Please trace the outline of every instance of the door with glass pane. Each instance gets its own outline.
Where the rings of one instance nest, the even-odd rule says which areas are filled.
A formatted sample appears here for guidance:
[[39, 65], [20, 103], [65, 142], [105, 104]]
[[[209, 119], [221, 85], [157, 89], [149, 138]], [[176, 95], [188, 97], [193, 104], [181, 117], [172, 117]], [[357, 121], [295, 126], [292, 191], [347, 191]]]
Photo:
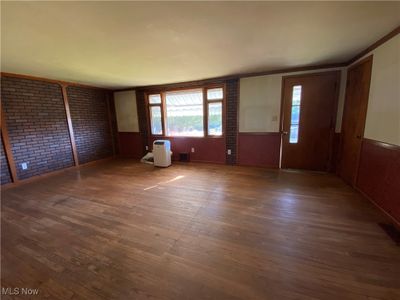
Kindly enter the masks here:
[[282, 137], [282, 153], [281, 164], [282, 168], [304, 169], [320, 171], [327, 171], [330, 167], [332, 156], [332, 152], [337, 105], [337, 89], [339, 84], [340, 72], [329, 72], [283, 77], [283, 88], [281, 129]]

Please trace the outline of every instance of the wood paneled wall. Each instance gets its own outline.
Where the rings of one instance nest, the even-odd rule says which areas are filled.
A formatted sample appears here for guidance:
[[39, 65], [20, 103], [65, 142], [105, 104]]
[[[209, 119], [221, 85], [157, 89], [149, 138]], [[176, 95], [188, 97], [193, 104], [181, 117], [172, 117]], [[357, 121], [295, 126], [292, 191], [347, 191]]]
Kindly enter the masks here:
[[356, 188], [400, 225], [400, 146], [393, 145], [369, 139], [363, 139], [362, 145], [357, 179], [356, 184]]

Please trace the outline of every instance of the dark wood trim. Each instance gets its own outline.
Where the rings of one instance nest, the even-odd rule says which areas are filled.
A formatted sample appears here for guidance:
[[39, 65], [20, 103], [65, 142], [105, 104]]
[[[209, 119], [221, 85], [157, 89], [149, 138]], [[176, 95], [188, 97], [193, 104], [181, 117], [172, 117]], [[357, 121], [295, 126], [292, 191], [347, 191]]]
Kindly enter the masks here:
[[[238, 80], [237, 85], [237, 89], [236, 94], [237, 92], [236, 109], [236, 127], [237, 125], [236, 132], [236, 148], [235, 146], [236, 154], [236, 159], [235, 164], [238, 164], [240, 158], [238, 157], [240, 156], [239, 149], [239, 138], [240, 122], [239, 118], [240, 108], [240, 88], [241, 90], [240, 80]], [[225, 138], [225, 150], [227, 155], [227, 146], [226, 148], [227, 142]], [[227, 111], [225, 111], [225, 116], [227, 115]], [[227, 105], [224, 106], [227, 107]]]
[[114, 132], [113, 127], [112, 116], [110, 106], [111, 104], [109, 92], [108, 94], [107, 92], [105, 101], [106, 99], [107, 112], [109, 127], [111, 139], [113, 155], [115, 158], [116, 154], [116, 149]]
[[365, 198], [372, 203], [375, 207], [379, 209], [379, 211], [383, 213], [388, 219], [389, 220], [394, 223], [395, 226], [400, 229], [400, 222], [387, 212], [381, 207], [370, 197], [366, 194], [356, 185], [354, 185], [353, 188], [358, 192]]
[[360, 60], [356, 63], [348, 67], [347, 72], [348, 72], [353, 69], [362, 64], [371, 60], [373, 60], [373, 54], [370, 55]]
[[283, 137], [284, 129], [283, 131], [284, 125], [284, 83], [284, 79], [282, 76], [281, 83], [281, 100], [280, 105], [279, 124], [279, 132], [281, 136], [280, 141], [280, 145], [279, 164], [279, 169], [283, 168], [282, 167], [282, 155], [283, 141]]
[[[360, 158], [362, 149], [362, 145], [359, 150], [357, 155], [356, 170], [354, 178], [354, 182], [353, 180], [352, 185], [354, 188], [356, 185], [359, 173]], [[347, 73], [353, 68], [364, 63], [371, 61], [371, 64], [373, 68], [373, 56], [372, 54], [367, 57], [361, 60], [349, 68], [348, 67]], [[368, 109], [369, 99], [369, 95], [368, 97], [364, 114], [365, 114], [365, 118], [361, 129], [361, 138], [364, 138], [365, 128]], [[348, 103], [346, 95], [345, 96], [345, 100], [344, 104], [343, 115], [344, 115], [346, 107], [346, 103]], [[369, 94], [371, 83], [372, 78], [369, 79], [368, 88], [368, 94]], [[346, 84], [346, 92], [347, 90], [347, 82]], [[372, 76], [372, 69], [371, 71], [371, 78]], [[347, 81], [349, 77], [347, 75]]]
[[393, 150], [395, 150], [400, 151], [400, 146], [398, 145], [392, 144], [385, 142], [372, 139], [367, 138], [363, 138], [363, 142], [371, 144], [388, 149]]
[[150, 134], [149, 139], [155, 139], [153, 138], [162, 139], [223, 139], [226, 137], [224, 136], [186, 136], [175, 136], [157, 135], [151, 135]]
[[109, 89], [93, 86], [72, 82], [65, 81], [52, 79], [40, 77], [28, 75], [11, 73], [6, 72], [2, 72], [0, 73], [1, 77], [8, 77], [25, 79], [39, 81], [53, 83], [58, 84], [62, 86], [64, 85], [67, 86], [77, 86], [81, 87], [98, 89], [105, 90], [109, 90]]
[[118, 92], [132, 91], [136, 91], [138, 89], [134, 87], [127, 87], [129, 88], [114, 89], [112, 91], [113, 93]]
[[12, 181], [14, 183], [19, 182], [19, 179], [18, 179], [16, 167], [14, 159], [12, 152], [7, 126], [6, 121], [5, 113], [1, 102], [0, 106], [1, 114], [1, 129], [2, 139], [6, 157], [8, 164]]
[[[281, 85], [281, 93], [280, 114], [280, 118], [279, 122], [280, 126], [280, 135], [283, 135], [284, 119], [284, 96], [285, 80], [292, 78], [300, 78], [314, 76], [322, 76], [334, 74], [336, 75], [335, 88], [335, 95], [331, 117], [331, 131], [329, 151], [328, 157], [327, 172], [331, 171], [334, 164], [333, 150], [335, 133], [337, 115], [339, 99], [340, 94], [341, 72], [340, 70], [329, 70], [325, 71], [312, 73], [299, 74], [282, 76]], [[281, 136], [280, 149], [279, 169], [281, 168], [282, 158], [282, 154], [283, 140]]]
[[[155, 137], [160, 138], [225, 138], [226, 122], [226, 83], [213, 83], [201, 86], [181, 86], [175, 89], [174, 88], [170, 88], [166, 90], [158, 90], [144, 91], [147, 112], [146, 113], [148, 120], [147, 125], [148, 123], [149, 133], [148, 140]], [[166, 129], [165, 125], [166, 119], [166, 109], [165, 98], [167, 92], [181, 91], [200, 90], [201, 88], [203, 95], [203, 126], [204, 136], [168, 136], [166, 133]], [[222, 135], [209, 135], [208, 130], [208, 103], [222, 103]], [[156, 106], [160, 107], [161, 111], [162, 127], [162, 135], [153, 134], [151, 131], [151, 117], [150, 108]], [[222, 88], [223, 90], [223, 98], [214, 100], [208, 101], [207, 96], [207, 89]], [[150, 104], [149, 99], [149, 95], [159, 94], [161, 97], [161, 103]]]
[[[203, 101], [205, 109], [204, 126], [205, 137], [214, 138], [225, 137], [226, 135], [226, 125], [227, 113], [226, 109], [227, 105], [226, 101], [227, 97], [226, 92], [226, 83], [220, 84], [221, 83], [217, 83], [215, 84], [210, 84], [206, 85], [203, 89]], [[220, 135], [210, 135], [208, 131], [208, 107], [210, 103], [221, 103], [222, 105], [222, 134]], [[210, 89], [214, 89], [215, 88], [222, 88], [223, 92], [223, 98], [221, 99], [208, 100], [207, 95], [208, 90]]]
[[238, 132], [238, 135], [241, 136], [269, 136], [273, 135], [277, 136], [282, 134], [279, 132]]
[[359, 59], [366, 55], [370, 52], [372, 51], [400, 33], [400, 25], [393, 30], [378, 40], [356, 55], [346, 62], [347, 67], [348, 66], [352, 64], [358, 60]]
[[[113, 116], [113, 121], [115, 121], [115, 125], [116, 127], [114, 132], [113, 133], [113, 134], [116, 133], [115, 140], [113, 140], [114, 145], [116, 149], [115, 153], [116, 155], [118, 154], [120, 149], [119, 148], [120, 142], [119, 138], [118, 123], [116, 114], [116, 110], [114, 94], [113, 92], [109, 92], [111, 104], [112, 108], [113, 106], [113, 111], [114, 115]], [[111, 110], [111, 107], [110, 108]]]
[[[151, 136], [152, 137], [164, 137], [165, 135], [164, 120], [164, 110], [163, 108], [164, 96], [162, 92], [148, 92], [150, 93], [144, 92], [144, 97], [146, 113], [146, 122], [148, 129], [148, 142]], [[151, 120], [151, 113], [150, 109], [153, 107], [160, 107], [162, 128], [162, 133], [158, 135], [159, 134], [154, 134], [152, 133]], [[156, 95], [154, 94], [159, 94], [161, 99], [161, 103], [150, 103], [149, 98], [150, 95]]]
[[67, 86], [63, 84], [61, 84], [63, 98], [65, 110], [69, 133], [70, 139], [73, 155], [75, 166], [79, 166], [79, 161], [77, 151], [72, 123], [71, 115], [70, 111], [68, 98], [67, 91]]
[[332, 172], [336, 166], [337, 162], [336, 161], [336, 157], [334, 156], [335, 136], [336, 125], [338, 108], [339, 102], [340, 91], [341, 77], [341, 71], [336, 71], [336, 76], [337, 76], [335, 84], [335, 96], [331, 122], [331, 135], [330, 140], [329, 157], [328, 168], [328, 172]]
[[162, 134], [165, 135], [166, 135], [166, 128], [165, 124], [166, 118], [166, 97], [164, 92], [162, 92], [161, 95], [161, 107], [160, 105], [161, 112]]
[[203, 87], [202, 89], [203, 97], [203, 128], [204, 136], [208, 136], [208, 107], [207, 92], [207, 88]]

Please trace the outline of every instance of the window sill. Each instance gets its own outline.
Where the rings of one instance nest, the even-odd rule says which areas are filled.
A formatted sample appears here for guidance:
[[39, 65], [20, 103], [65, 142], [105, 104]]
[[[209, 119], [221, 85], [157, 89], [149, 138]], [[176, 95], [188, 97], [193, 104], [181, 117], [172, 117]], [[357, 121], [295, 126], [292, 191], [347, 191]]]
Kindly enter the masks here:
[[164, 139], [173, 138], [173, 139], [180, 138], [184, 138], [189, 139], [187, 138], [198, 139], [224, 139], [225, 137], [225, 135], [217, 136], [173, 136], [155, 135], [151, 135], [152, 138], [160, 138]]

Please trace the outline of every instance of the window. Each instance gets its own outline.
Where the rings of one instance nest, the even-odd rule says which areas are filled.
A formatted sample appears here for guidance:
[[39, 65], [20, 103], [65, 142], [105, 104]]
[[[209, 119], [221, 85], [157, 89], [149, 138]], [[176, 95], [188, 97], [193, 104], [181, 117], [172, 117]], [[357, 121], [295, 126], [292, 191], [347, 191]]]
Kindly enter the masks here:
[[224, 89], [220, 88], [207, 89], [207, 101], [208, 123], [208, 134], [212, 136], [217, 136], [222, 135], [222, 116], [223, 90]]
[[166, 136], [204, 136], [204, 123], [203, 118], [204, 114], [203, 103], [203, 92], [201, 88], [196, 90], [186, 91], [168, 92], [165, 94], [166, 102]]
[[149, 104], [151, 128], [151, 133], [154, 135], [161, 135], [163, 134], [162, 121], [162, 104], [161, 95], [159, 94], [152, 94], [154, 95], [149, 95]]
[[148, 99], [151, 131], [152, 135], [180, 136], [196, 137], [209, 136], [221, 136], [223, 133], [223, 111], [224, 91], [222, 87], [215, 87], [211, 88], [200, 88], [188, 90], [171, 91], [148, 95]]
[[301, 96], [302, 86], [300, 85], [296, 85], [298, 86], [293, 86], [292, 97], [291, 117], [290, 128], [289, 143], [297, 143], [298, 141], [299, 126], [300, 116], [300, 112]]

